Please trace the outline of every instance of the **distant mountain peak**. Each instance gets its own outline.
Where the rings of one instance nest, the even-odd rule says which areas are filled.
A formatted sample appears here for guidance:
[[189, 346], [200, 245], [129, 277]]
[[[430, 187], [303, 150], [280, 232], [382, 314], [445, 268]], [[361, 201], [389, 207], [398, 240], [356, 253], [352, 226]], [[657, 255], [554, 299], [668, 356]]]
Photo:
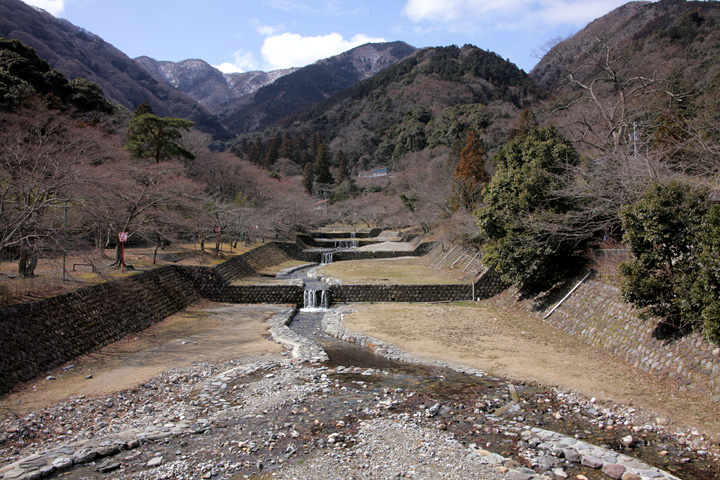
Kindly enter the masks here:
[[220, 114], [231, 105], [242, 101], [253, 94], [262, 87], [298, 69], [287, 69], [268, 72], [257, 71], [225, 74], [202, 59], [189, 59], [178, 62], [164, 61], [159, 61], [147, 56], [142, 56], [134, 59], [142, 67], [157, 81], [168, 85], [192, 97], [215, 114]]
[[122, 52], [98, 36], [63, 19], [59, 19], [44, 10], [31, 7], [19, 0], [1, 0], [0, 5], [0, 36], [18, 40], [34, 49], [40, 57], [71, 80], [82, 77], [98, 85], [103, 91], [107, 99], [132, 111], [143, 102], [149, 103], [157, 114], [191, 119], [197, 128], [219, 138], [227, 138], [231, 135], [218, 119], [189, 96], [169, 87], [166, 82], [159, 82]]

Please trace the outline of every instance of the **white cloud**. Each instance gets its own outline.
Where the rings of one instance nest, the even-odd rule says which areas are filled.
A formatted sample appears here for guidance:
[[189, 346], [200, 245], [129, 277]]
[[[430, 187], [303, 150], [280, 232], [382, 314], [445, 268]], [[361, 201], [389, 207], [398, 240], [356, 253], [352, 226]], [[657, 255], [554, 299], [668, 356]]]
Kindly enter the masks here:
[[321, 59], [336, 55], [363, 44], [371, 42], [385, 42], [385, 39], [370, 37], [364, 34], [359, 34], [346, 41], [339, 33], [310, 37], [306, 37], [293, 33], [282, 33], [284, 34], [270, 36], [265, 39], [261, 51], [264, 63], [269, 70], [304, 66]]
[[64, 13], [65, 0], [23, 0], [26, 4], [44, 9], [48, 12], [57, 17]]
[[582, 0], [415, 0], [407, 0], [402, 12], [414, 22], [437, 23], [465, 22], [472, 21], [485, 27], [509, 29], [529, 28], [549, 29], [562, 25], [582, 26], [617, 7], [627, 2], [627, 0], [598, 0], [590, 2]]
[[257, 19], [251, 19], [250, 22], [251, 26], [260, 34], [264, 36], [269, 36], [273, 35], [278, 34], [285, 31], [286, 29], [284, 24], [280, 24], [276, 26], [266, 25], [261, 22]]
[[261, 66], [252, 53], [243, 50], [239, 50], [233, 53], [233, 62], [226, 62], [219, 65], [214, 65], [214, 67], [225, 73], [238, 73], [257, 70], [261, 70]]

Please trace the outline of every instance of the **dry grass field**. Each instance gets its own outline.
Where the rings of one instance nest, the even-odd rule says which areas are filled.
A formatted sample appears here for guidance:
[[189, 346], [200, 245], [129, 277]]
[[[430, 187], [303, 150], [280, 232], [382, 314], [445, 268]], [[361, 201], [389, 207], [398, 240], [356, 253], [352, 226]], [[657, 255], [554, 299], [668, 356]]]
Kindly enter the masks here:
[[34, 300], [45, 297], [59, 294], [82, 287], [126, 277], [158, 266], [170, 264], [193, 265], [203, 265], [208, 266], [220, 263], [232, 257], [243, 253], [262, 244], [258, 243], [248, 246], [240, 244], [234, 249], [228, 243], [221, 244], [220, 255], [215, 257], [214, 244], [206, 245], [205, 253], [201, 252], [198, 244], [178, 244], [159, 250], [155, 264], [153, 264], [153, 255], [154, 247], [128, 247], [125, 251], [126, 264], [133, 266], [122, 271], [117, 267], [112, 267], [115, 251], [110, 249], [68, 254], [65, 258], [65, 277], [63, 281], [63, 256], [39, 258], [35, 272], [36, 276], [32, 278], [19, 278], [16, 261], [0, 260], [0, 307], [11, 304]]
[[460, 269], [434, 269], [431, 257], [401, 257], [399, 258], [350, 261], [333, 263], [323, 267], [318, 271], [322, 275], [335, 278], [346, 284], [433, 284], [456, 283], [470, 283], [469, 272], [464, 272]]

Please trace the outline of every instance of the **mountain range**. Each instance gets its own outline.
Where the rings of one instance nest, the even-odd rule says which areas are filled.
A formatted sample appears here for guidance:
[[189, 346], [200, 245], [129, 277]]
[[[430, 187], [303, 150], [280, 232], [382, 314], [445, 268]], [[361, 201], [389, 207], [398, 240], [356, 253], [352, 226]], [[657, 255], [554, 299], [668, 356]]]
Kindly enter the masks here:
[[180, 117], [192, 120], [198, 129], [208, 133], [221, 140], [230, 138], [232, 134], [216, 117], [191, 97], [156, 80], [142, 67], [122, 52], [99, 37], [64, 20], [56, 18], [43, 10], [31, 7], [18, 0], [1, 0], [0, 5], [0, 36], [11, 39], [16, 39], [31, 47], [54, 68], [71, 79], [82, 77], [100, 86], [109, 100], [132, 111], [143, 102], [149, 103], [158, 115]]
[[390, 42], [363, 45], [305, 67], [265, 72], [260, 71], [225, 74], [202, 60], [194, 59], [177, 62], [158, 61], [147, 56], [134, 59], [147, 70], [155, 79], [191, 96], [216, 115], [235, 133], [246, 133], [264, 128], [294, 112], [306, 108], [326, 99], [358, 82], [374, 75], [415, 51], [413, 47], [403, 42]]
[[[449, 145], [471, 124], [484, 131], [484, 140], [491, 146], [500, 141], [523, 109], [532, 106], [539, 112], [559, 111], [552, 102], [570, 102], [591, 81], [596, 86], [601, 72], [621, 72], [626, 78], [651, 78], [673, 74], [700, 88], [716, 79], [719, 68], [716, 59], [720, 43], [720, 8], [716, 3], [667, 0], [656, 2], [631, 2], [594, 21], [577, 34], [548, 46], [546, 53], [529, 75], [495, 54], [469, 45], [440, 47], [419, 50], [403, 42], [368, 44], [299, 69], [224, 74], [199, 58], [172, 63], [145, 57], [132, 59], [96, 35], [17, 0], [0, 0], [0, 36], [17, 39], [35, 49], [39, 56], [70, 79], [84, 77], [100, 86], [109, 100], [130, 110], [147, 101], [159, 115], [189, 118], [197, 128], [222, 141], [257, 133], [266, 138], [284, 129], [303, 135], [314, 130], [330, 140], [335, 147], [354, 154], [356, 159], [367, 155], [381, 162], [396, 159], [405, 152], [442, 144]], [[606, 83], [598, 98], [614, 95]], [[612, 63], [602, 66], [602, 58]]]
[[[41, 58], [70, 79], [82, 77], [98, 85], [109, 100], [132, 111], [143, 102], [149, 103], [157, 114], [191, 119], [198, 129], [210, 134], [217, 140], [227, 140], [237, 133], [263, 128], [297, 108], [302, 108], [329, 97], [349, 86], [385, 68], [415, 50], [402, 42], [365, 45], [301, 69], [224, 74], [202, 60], [193, 59], [180, 62], [165, 62], [146, 57], [132, 59], [96, 35], [37, 8], [31, 7], [19, 0], [0, 0], [0, 37], [19, 40], [34, 49]], [[295, 102], [291, 105], [276, 101], [281, 97], [291, 97]]]
[[221, 116], [231, 105], [246, 103], [250, 97], [262, 87], [271, 83], [283, 76], [295, 72], [297, 68], [278, 70], [269, 72], [257, 71], [238, 73], [224, 73], [201, 59], [190, 59], [179, 62], [161, 61], [145, 56], [133, 59], [138, 63], [156, 80], [182, 92], [187, 94], [216, 115]]

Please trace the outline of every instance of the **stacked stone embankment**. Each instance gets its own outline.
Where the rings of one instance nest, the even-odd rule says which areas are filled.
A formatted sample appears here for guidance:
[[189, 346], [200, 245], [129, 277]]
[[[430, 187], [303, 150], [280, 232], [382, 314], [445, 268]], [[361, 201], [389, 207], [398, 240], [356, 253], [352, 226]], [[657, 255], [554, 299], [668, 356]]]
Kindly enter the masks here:
[[297, 286], [259, 286], [237, 287], [228, 285], [231, 280], [255, 274], [257, 270], [293, 259], [292, 252], [299, 247], [291, 244], [268, 243], [214, 267], [198, 267], [170, 265], [139, 273], [125, 279], [82, 288], [65, 294], [0, 309], [0, 393], [5, 393], [18, 383], [29, 380], [72, 359], [100, 348], [127, 335], [144, 329], [182, 310], [202, 298], [223, 302], [242, 303], [297, 303], [302, 300], [302, 288]]
[[[616, 355], [640, 369], [678, 382], [683, 389], [705, 394], [716, 402], [720, 402], [720, 348], [707, 340], [698, 332], [683, 335], [669, 336], [663, 333], [658, 319], [645, 321], [638, 317], [638, 312], [623, 301], [618, 288], [590, 279], [582, 283], [545, 321], [566, 332]], [[537, 313], [544, 318], [565, 292], [561, 292], [553, 301], [548, 303]], [[569, 282], [567, 292], [576, 282]]]
[[190, 305], [200, 298], [192, 283], [179, 273], [179, 269], [176, 265], [158, 268], [120, 281], [82, 288], [66, 294], [5, 308], [0, 311], [0, 393], [4, 393], [17, 383], [29, 380], [78, 356], [95, 350], [128, 334], [142, 330]]
[[472, 300], [472, 284], [448, 284], [446, 285], [336, 285], [331, 288], [332, 299], [334, 303], [373, 302], [427, 302]]
[[358, 238], [356, 239], [369, 238], [375, 238], [385, 230], [381, 228], [373, 228], [368, 230], [348, 231], [330, 231], [326, 232], [318, 231], [309, 232], [308, 236], [315, 238], [337, 239]]

